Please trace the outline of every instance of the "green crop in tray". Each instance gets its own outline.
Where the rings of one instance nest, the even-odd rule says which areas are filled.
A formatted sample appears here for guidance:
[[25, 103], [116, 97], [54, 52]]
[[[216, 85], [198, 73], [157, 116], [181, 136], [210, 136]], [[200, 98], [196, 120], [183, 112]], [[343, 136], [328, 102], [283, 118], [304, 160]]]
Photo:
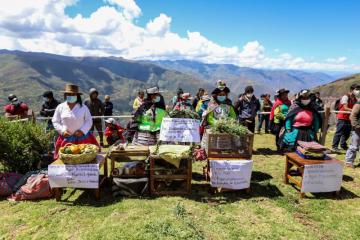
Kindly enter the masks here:
[[239, 136], [243, 136], [247, 134], [248, 133], [248, 129], [245, 127], [239, 124], [236, 120], [230, 119], [220, 119], [211, 127], [212, 133], [226, 133]]

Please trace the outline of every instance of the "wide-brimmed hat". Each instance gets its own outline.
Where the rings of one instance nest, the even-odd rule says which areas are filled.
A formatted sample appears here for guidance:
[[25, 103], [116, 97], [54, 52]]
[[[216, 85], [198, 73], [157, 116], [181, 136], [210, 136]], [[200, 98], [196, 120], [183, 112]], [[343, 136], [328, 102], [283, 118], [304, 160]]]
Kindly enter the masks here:
[[186, 99], [189, 100], [193, 99], [193, 98], [190, 93], [184, 93], [181, 95], [182, 99]]
[[284, 89], [280, 89], [276, 92], [278, 96], [279, 95], [280, 95], [284, 93], [289, 93], [290, 91], [283, 88]]
[[153, 87], [146, 89], [146, 94], [156, 94], [161, 93], [164, 91], [160, 91], [158, 87]]
[[211, 99], [212, 98], [208, 95], [203, 95], [201, 98], [202, 101], [210, 101]]
[[223, 91], [228, 94], [229, 92], [230, 94], [230, 89], [227, 87], [217, 87], [217, 88], [213, 90], [212, 94], [218, 94]]
[[114, 124], [116, 124], [116, 120], [113, 118], [107, 118], [109, 119], [105, 120], [105, 123]]
[[8, 96], [8, 100], [11, 102], [14, 102], [18, 100], [19, 99], [15, 96], [17, 95], [11, 94]]
[[65, 91], [60, 91], [64, 93], [79, 94], [81, 95], [84, 94], [79, 91], [79, 87], [76, 85], [70, 84], [66, 84], [65, 87]]

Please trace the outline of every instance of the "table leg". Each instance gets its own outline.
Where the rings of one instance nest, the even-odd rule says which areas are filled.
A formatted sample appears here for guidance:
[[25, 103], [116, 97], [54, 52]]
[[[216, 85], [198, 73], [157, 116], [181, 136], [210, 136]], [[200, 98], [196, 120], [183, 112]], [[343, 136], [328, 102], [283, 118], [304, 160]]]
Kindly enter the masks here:
[[55, 196], [55, 198], [57, 202], [61, 200], [62, 192], [62, 188], [55, 188], [53, 189]]
[[305, 193], [300, 192], [302, 193], [300, 193], [300, 198], [305, 198]]
[[245, 190], [247, 194], [250, 194], [251, 192], [251, 188], [249, 187], [250, 188], [246, 188]]
[[336, 190], [335, 194], [338, 198], [339, 197], [341, 193], [341, 190], [337, 191]]
[[284, 181], [285, 184], [289, 184], [288, 173], [289, 175], [289, 170], [290, 166], [288, 156], [286, 156], [285, 170]]
[[96, 200], [100, 200], [100, 185], [99, 188], [94, 190], [95, 198]]

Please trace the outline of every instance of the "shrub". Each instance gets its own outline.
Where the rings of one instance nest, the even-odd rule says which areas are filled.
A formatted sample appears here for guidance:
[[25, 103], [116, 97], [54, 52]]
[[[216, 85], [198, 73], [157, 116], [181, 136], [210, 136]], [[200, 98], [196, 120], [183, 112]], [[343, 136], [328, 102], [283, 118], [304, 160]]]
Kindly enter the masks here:
[[41, 160], [43, 154], [49, 152], [49, 144], [52, 133], [44, 133], [44, 126], [42, 125], [29, 122], [10, 122], [4, 118], [0, 118], [0, 162], [4, 171], [11, 172], [25, 173], [36, 168]]

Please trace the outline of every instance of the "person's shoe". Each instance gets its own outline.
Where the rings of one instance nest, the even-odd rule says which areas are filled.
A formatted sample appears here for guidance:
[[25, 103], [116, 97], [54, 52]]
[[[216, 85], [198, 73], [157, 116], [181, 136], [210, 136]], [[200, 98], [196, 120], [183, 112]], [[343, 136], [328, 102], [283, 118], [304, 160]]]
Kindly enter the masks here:
[[269, 134], [269, 131], [267, 130], [265, 130], [265, 134]]
[[255, 130], [255, 134], [260, 134], [260, 130]]
[[331, 151], [333, 153], [341, 153], [341, 151], [337, 148], [332, 148]]
[[346, 163], [346, 167], [349, 168], [355, 169], [353, 168], [355, 168], [353, 163]]
[[341, 148], [346, 151], [348, 150], [348, 146], [342, 146]]

